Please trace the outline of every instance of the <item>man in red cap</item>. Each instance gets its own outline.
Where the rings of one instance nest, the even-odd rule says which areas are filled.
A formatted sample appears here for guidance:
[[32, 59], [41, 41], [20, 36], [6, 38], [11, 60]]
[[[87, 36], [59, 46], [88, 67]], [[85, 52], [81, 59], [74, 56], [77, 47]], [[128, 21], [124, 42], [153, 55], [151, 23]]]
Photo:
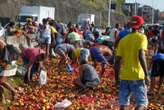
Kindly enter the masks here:
[[136, 109], [134, 110], [144, 110], [147, 106], [148, 104], [147, 91], [146, 87], [147, 88], [146, 84], [149, 86], [150, 82], [149, 76], [148, 73], [146, 60], [145, 55], [145, 51], [147, 51], [147, 46], [148, 44], [147, 37], [143, 34], [139, 32], [140, 29], [144, 23], [144, 19], [142, 17], [138, 16], [133, 16], [130, 22], [130, 27], [132, 28], [132, 32], [130, 33], [125, 37], [121, 39], [118, 45], [116, 52], [116, 60], [115, 64], [116, 78], [116, 83], [117, 85], [119, 80], [119, 96], [120, 110], [127, 110], [128, 108], [130, 97], [128, 97], [132, 94], [135, 98], [136, 104]]

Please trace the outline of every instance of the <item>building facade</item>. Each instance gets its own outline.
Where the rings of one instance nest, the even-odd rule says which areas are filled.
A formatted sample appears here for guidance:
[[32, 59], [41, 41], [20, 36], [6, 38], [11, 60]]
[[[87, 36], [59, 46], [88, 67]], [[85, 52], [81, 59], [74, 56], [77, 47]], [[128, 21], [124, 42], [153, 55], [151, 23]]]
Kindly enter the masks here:
[[159, 22], [159, 18], [160, 14], [159, 10], [155, 9], [150, 6], [146, 5], [143, 6], [138, 8], [138, 15], [143, 16], [143, 18], [144, 18], [146, 23], [158, 23]]
[[136, 14], [137, 15], [138, 15], [142, 16], [145, 20], [145, 22], [150, 24], [151, 23], [157, 23], [159, 22], [159, 18], [160, 14], [159, 10], [155, 9], [150, 6], [146, 5], [142, 6], [140, 4], [136, 3], [125, 3], [123, 6], [123, 10], [126, 15], [128, 16], [132, 16]]

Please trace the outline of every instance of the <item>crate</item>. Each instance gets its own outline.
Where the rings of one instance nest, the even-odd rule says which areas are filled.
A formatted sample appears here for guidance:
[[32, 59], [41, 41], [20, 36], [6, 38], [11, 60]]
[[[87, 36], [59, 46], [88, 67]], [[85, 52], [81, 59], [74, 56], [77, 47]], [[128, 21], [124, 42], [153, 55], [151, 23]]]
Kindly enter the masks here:
[[18, 65], [17, 67], [17, 71], [20, 75], [24, 76], [27, 71], [26, 66], [24, 65]]
[[0, 76], [12, 76], [16, 75], [17, 69], [17, 65], [13, 65], [11, 68], [11, 69], [4, 70], [0, 72]]

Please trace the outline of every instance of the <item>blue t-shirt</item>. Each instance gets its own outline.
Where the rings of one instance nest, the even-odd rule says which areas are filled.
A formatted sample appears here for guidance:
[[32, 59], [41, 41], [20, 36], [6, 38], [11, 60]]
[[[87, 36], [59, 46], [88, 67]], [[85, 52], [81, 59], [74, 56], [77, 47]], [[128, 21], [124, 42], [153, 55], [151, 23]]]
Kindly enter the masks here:
[[154, 61], [160, 60], [164, 60], [164, 54], [162, 53], [157, 53], [153, 58]]
[[125, 28], [124, 30], [119, 33], [119, 37], [122, 38], [126, 36], [126, 35], [130, 33], [130, 28]]

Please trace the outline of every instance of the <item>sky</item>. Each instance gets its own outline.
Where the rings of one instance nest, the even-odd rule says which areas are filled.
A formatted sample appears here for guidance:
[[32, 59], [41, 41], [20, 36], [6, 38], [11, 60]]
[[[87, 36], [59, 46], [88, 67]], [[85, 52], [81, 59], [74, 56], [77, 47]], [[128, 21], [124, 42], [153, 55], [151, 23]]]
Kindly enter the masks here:
[[[155, 9], [159, 9], [160, 11], [164, 11], [164, 0], [136, 0], [138, 4], [139, 3], [143, 5], [146, 5], [144, 4], [148, 5], [153, 6]], [[136, 1], [134, 0], [126, 0], [127, 3], [133, 3]], [[154, 5], [152, 5], [152, 4], [153, 4]]]

